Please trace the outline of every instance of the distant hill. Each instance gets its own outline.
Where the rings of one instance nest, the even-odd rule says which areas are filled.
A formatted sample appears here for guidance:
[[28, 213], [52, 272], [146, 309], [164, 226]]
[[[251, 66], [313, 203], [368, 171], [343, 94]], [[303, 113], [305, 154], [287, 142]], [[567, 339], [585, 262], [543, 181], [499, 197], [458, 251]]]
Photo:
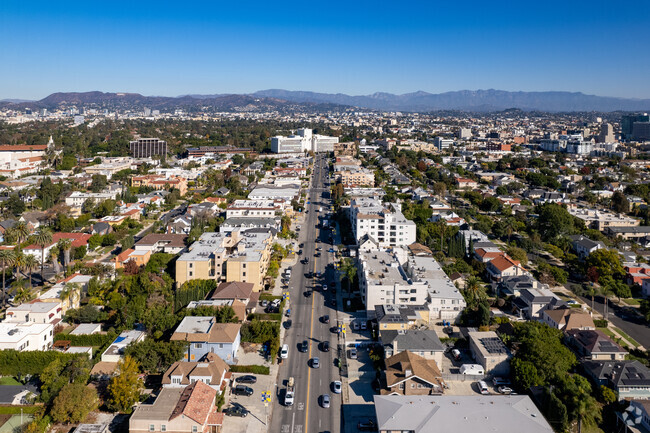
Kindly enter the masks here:
[[248, 94], [185, 95], [176, 97], [154, 96], [145, 96], [136, 93], [74, 92], [52, 94], [39, 101], [6, 100], [0, 101], [0, 106], [11, 106], [17, 108], [55, 108], [72, 105], [109, 109], [140, 110], [146, 107], [163, 111], [172, 111], [176, 109], [191, 111], [210, 109], [217, 111], [310, 111], [315, 112], [343, 110], [352, 107], [389, 111], [421, 112], [434, 111], [458, 111], [489, 112], [516, 109], [528, 111], [563, 112], [592, 111], [600, 112], [623, 111], [650, 111], [650, 99], [632, 99], [598, 96], [567, 92], [512, 92], [497, 90], [458, 91], [434, 94], [421, 91], [399, 95], [378, 92], [370, 95], [353, 96], [339, 93], [335, 94], [271, 89]]
[[305, 102], [332, 103], [380, 110], [401, 111], [426, 111], [449, 110], [478, 111], [497, 111], [514, 108], [530, 111], [534, 110], [556, 112], [567, 111], [650, 111], [650, 99], [631, 99], [588, 95], [577, 92], [512, 92], [497, 90], [464, 90], [434, 94], [421, 91], [399, 95], [387, 93], [376, 93], [369, 95], [352, 96], [344, 94], [332, 94], [301, 91], [290, 91], [277, 89], [254, 92], [255, 96], [279, 98], [290, 101]]
[[318, 103], [289, 101], [271, 97], [231, 94], [203, 96], [188, 95], [179, 97], [145, 96], [135, 93], [110, 93], [95, 91], [89, 92], [76, 92], [54, 93], [38, 101], [20, 102], [16, 103], [10, 101], [0, 102], [0, 106], [12, 106], [16, 108], [45, 108], [52, 109], [68, 106], [81, 106], [108, 109], [140, 110], [144, 108], [157, 109], [165, 111], [172, 111], [176, 109], [183, 109], [191, 111], [207, 108], [219, 111], [269, 111], [276, 110], [280, 111], [293, 110], [321, 111], [334, 110], [344, 108], [331, 103]]

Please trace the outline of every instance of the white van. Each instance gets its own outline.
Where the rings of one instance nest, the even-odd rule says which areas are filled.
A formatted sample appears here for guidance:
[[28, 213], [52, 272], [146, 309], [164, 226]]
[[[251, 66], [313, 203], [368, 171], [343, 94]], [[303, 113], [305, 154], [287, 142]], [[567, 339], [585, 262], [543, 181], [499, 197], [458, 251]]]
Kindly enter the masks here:
[[460, 374], [480, 375], [484, 375], [484, 368], [479, 364], [463, 364], [460, 368]]
[[287, 344], [284, 344], [281, 349], [280, 353], [280, 357], [283, 359], [287, 359], [288, 357], [288, 352], [289, 348]]
[[487, 382], [481, 381], [476, 382], [477, 384], [477, 386], [481, 394], [485, 395], [489, 395], [490, 394], [489, 389], [486, 383]]

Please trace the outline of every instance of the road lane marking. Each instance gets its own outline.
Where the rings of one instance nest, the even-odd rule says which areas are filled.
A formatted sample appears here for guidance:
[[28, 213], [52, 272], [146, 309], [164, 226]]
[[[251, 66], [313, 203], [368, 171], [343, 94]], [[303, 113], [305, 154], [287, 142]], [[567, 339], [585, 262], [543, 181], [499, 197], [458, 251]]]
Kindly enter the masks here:
[[292, 433], [294, 429], [295, 417], [295, 412], [294, 412], [292, 418], [291, 427], [291, 431]]

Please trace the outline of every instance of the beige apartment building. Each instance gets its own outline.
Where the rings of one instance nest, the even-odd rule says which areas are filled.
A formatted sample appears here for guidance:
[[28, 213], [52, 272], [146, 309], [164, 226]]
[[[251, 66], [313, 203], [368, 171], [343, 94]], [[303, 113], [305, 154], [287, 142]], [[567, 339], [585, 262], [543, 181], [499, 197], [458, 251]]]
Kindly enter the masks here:
[[181, 255], [176, 262], [176, 280], [178, 287], [189, 280], [198, 279], [213, 279], [219, 281], [238, 281], [252, 283], [255, 291], [261, 291], [264, 286], [264, 280], [270, 261], [273, 236], [272, 231], [260, 232], [242, 232], [238, 229], [228, 233], [203, 233], [199, 239], [189, 247], [189, 251]]
[[357, 167], [351, 170], [342, 170], [335, 173], [335, 177], [344, 185], [359, 186], [363, 185], [374, 186], [375, 180], [374, 172], [370, 170]]

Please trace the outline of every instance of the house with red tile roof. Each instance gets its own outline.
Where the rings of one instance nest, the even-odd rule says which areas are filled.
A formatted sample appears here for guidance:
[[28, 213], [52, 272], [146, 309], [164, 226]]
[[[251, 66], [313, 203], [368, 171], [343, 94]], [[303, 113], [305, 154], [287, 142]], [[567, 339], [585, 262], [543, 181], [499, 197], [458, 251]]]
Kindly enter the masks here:
[[488, 262], [486, 269], [491, 279], [496, 282], [501, 281], [502, 278], [506, 276], [518, 276], [526, 274], [527, 272], [521, 265], [519, 261], [514, 260], [505, 253], [502, 253]]
[[[84, 233], [54, 233], [52, 236], [52, 242], [48, 245], [45, 246], [44, 260], [47, 261], [51, 249], [57, 244], [59, 240], [66, 239], [71, 240], [71, 248], [77, 248], [83, 246], [88, 246], [88, 240], [91, 235]], [[23, 249], [23, 254], [30, 254], [36, 257], [40, 262], [42, 255], [42, 248], [38, 245], [32, 244]]]
[[201, 381], [197, 381], [186, 387], [164, 387], [152, 404], [140, 404], [134, 411], [129, 420], [129, 433], [171, 432], [176, 433], [220, 433], [223, 420], [223, 414], [218, 412], [214, 402], [218, 391]]

